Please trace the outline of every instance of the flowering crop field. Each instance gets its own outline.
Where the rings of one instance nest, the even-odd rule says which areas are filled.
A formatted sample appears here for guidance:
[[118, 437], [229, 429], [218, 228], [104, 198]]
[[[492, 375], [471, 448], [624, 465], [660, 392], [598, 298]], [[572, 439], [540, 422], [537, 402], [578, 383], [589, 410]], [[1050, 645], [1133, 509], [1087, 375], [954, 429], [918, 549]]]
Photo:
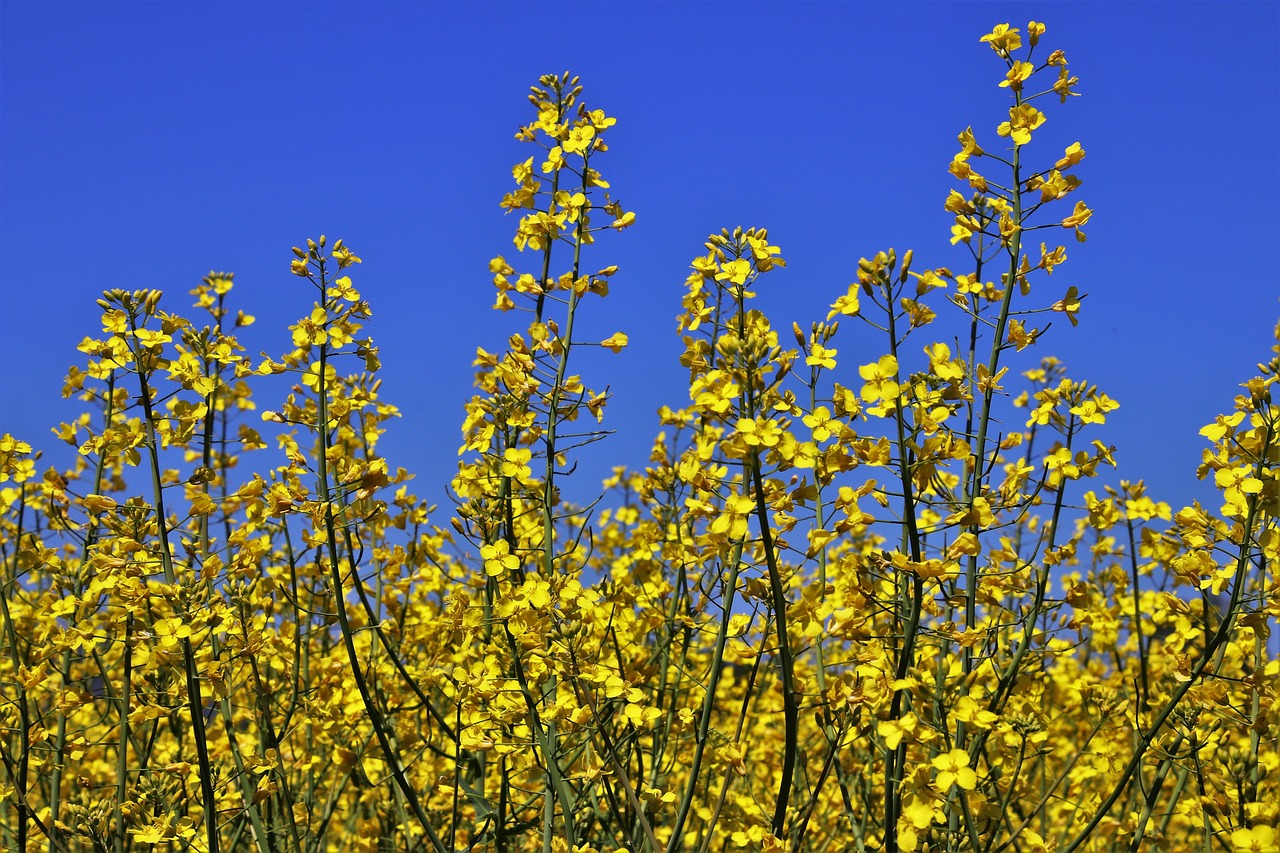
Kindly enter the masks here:
[[[393, 406], [379, 399], [379, 353], [361, 328], [372, 313], [353, 276], [362, 259], [340, 239], [315, 238], [282, 257], [314, 299], [272, 357], [248, 358], [235, 334], [254, 319], [234, 304], [232, 273], [210, 273], [195, 290], [192, 317], [155, 289], [103, 293], [101, 335], [86, 339], [62, 389], [84, 412], [53, 432], [79, 451], [71, 470], [41, 470], [30, 442], [0, 436], [0, 759], [0, 843], [25, 851], [633, 851], [1280, 851], [1280, 666], [1269, 638], [1280, 614], [1280, 409], [1272, 400], [1280, 347], [1202, 435], [1208, 444], [1198, 474], [1218, 487], [1212, 506], [1171, 507], [1119, 472], [1097, 429], [1119, 403], [1041, 351], [1050, 324], [1070, 334], [1086, 296], [1051, 277], [1083, 243], [1092, 211], [1079, 197], [1082, 143], [1049, 156], [1029, 147], [1049, 112], [1068, 118], [1077, 78], [1034, 23], [997, 26], [980, 40], [1009, 108], [960, 132], [945, 203], [959, 267], [926, 267], [909, 251], [875, 251], [812, 326], [777, 329], [751, 301], [786, 260], [765, 227], [727, 228], [706, 238], [692, 260], [677, 328], [689, 385], [673, 397], [644, 468], [617, 467], [597, 500], [581, 506], [562, 496], [583, 447], [607, 440], [608, 389], [592, 389], [581, 372], [629, 343], [625, 333], [584, 341], [574, 326], [610, 289], [609, 245], [635, 221], [606, 178], [610, 118], [568, 73], [539, 79], [517, 139], [529, 147], [500, 206], [517, 220], [514, 253], [490, 261], [496, 310], [521, 319], [502, 352], [476, 351], [476, 393], [464, 408], [453, 506], [433, 513], [378, 451]], [[839, 358], [849, 337], [875, 341], [880, 357], [860, 366]], [[283, 400], [257, 390], [277, 375], [293, 383]]]

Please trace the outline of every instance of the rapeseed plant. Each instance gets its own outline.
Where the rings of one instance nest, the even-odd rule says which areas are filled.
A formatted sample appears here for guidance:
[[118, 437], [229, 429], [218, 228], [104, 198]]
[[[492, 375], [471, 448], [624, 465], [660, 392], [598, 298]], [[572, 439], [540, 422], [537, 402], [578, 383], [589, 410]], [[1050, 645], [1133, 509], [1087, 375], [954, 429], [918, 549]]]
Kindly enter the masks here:
[[[1278, 345], [1227, 413], [1201, 431], [1209, 443], [1198, 473], [1218, 487], [1221, 505], [1175, 508], [1150, 496], [1141, 480], [1104, 480], [1116, 452], [1095, 435], [1119, 403], [1048, 356], [1029, 361], [1060, 314], [1074, 327], [1086, 295], [1052, 278], [1093, 213], [1077, 195], [1083, 146], [1032, 162], [1036, 136], [1077, 87], [1060, 50], [1040, 58], [1043, 23], [985, 34], [1012, 102], [990, 138], [965, 128], [948, 172], [963, 184], [943, 199], [962, 266], [917, 267], [913, 251], [870, 253], [821, 321], [779, 332], [752, 301], [786, 263], [766, 228], [727, 228], [709, 236], [692, 259], [677, 323], [688, 395], [665, 407], [647, 466], [614, 469], [599, 500], [580, 507], [561, 494], [575, 451], [603, 439], [608, 398], [578, 373], [594, 354], [627, 346], [626, 332], [586, 342], [574, 330], [620, 269], [595, 255], [634, 221], [598, 168], [614, 118], [586, 105], [576, 76], [544, 75], [528, 96], [535, 114], [516, 137], [540, 150], [513, 167], [516, 257], [491, 260], [496, 309], [525, 317], [500, 352], [476, 351], [476, 394], [467, 404], [447, 523], [378, 451], [394, 407], [380, 398], [378, 349], [363, 328], [373, 312], [351, 276], [361, 260], [342, 240], [312, 239], [294, 250], [290, 269], [314, 295], [280, 356], [246, 357], [234, 334], [254, 318], [229, 307], [235, 277], [211, 272], [193, 292], [205, 326], [166, 310], [158, 290], [106, 292], [100, 338], [85, 338], [63, 389], [87, 410], [53, 432], [79, 451], [69, 470], [41, 469], [31, 443], [0, 436], [1, 838], [12, 850], [499, 851], [999, 851], [1278, 850], [1279, 665], [1266, 646], [1279, 612]], [[847, 362], [855, 325], [877, 354], [865, 365]], [[252, 420], [270, 376], [287, 379], [289, 390]]]

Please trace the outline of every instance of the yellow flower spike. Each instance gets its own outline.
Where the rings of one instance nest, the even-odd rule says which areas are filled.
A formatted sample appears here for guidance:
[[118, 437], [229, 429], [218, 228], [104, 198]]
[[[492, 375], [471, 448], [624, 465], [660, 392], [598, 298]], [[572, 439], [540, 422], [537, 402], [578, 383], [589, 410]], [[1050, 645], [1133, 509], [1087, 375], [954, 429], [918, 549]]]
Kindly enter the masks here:
[[[260, 728], [262, 712], [289, 713], [257, 692], [296, 681], [306, 692], [273, 755], [212, 749], [215, 828], [225, 844], [253, 833], [254, 815], [315, 834], [323, 816], [396, 848], [426, 847], [428, 826], [458, 846], [481, 845], [505, 791], [511, 849], [538, 848], [547, 812], [556, 853], [597, 853], [634, 828], [590, 807], [613, 784], [667, 844], [685, 791], [694, 793], [683, 832], [758, 851], [779, 845], [765, 814], [782, 776], [780, 649], [804, 650], [791, 687], [803, 699], [796, 744], [836, 744], [866, 772], [867, 797], [901, 807], [864, 828], [865, 847], [925, 850], [946, 842], [949, 817], [963, 798], [980, 839], [1046, 853], [1045, 841], [1021, 825], [1084, 826], [1133, 755], [1130, 729], [1091, 723], [1143, 712], [1144, 680], [1154, 709], [1189, 690], [1134, 772], [1149, 775], [1176, 733], [1197, 740], [1209, 797], [1162, 801], [1164, 838], [1196, 834], [1207, 810], [1228, 850], [1274, 851], [1275, 753], [1267, 689], [1280, 673], [1262, 634], [1280, 612], [1268, 579], [1280, 552], [1271, 361], [1222, 417], [1205, 417], [1202, 475], [1219, 488], [1219, 506], [1170, 510], [1135, 481], [1080, 494], [1072, 482], [1115, 462], [1113, 448], [1076, 431], [1105, 421], [1115, 402], [1047, 358], [997, 405], [979, 451], [978, 396], [1031, 366], [1015, 354], [1057, 313], [1076, 313], [1082, 294], [1043, 287], [996, 326], [998, 299], [1066, 260], [1065, 249], [1027, 241], [994, 272], [1000, 232], [1057, 226], [1073, 205], [1036, 223], [1013, 215], [1015, 193], [1025, 215], [1072, 192], [1078, 144], [1026, 168], [1021, 186], [1003, 179], [1006, 157], [988, 157], [991, 189], [971, 168], [983, 154], [968, 131], [951, 167], [963, 183], [944, 203], [985, 252], [960, 276], [875, 253], [824, 324], [799, 324], [799, 352], [785, 353], [765, 316], [725, 298], [780, 260], [763, 231], [724, 230], [699, 249], [679, 308], [690, 403], [660, 410], [661, 431], [640, 470], [612, 469], [600, 505], [574, 506], [570, 449], [594, 430], [606, 398], [558, 356], [622, 338], [571, 340], [564, 309], [610, 275], [604, 261], [564, 262], [585, 216], [598, 236], [623, 214], [592, 197], [593, 173], [585, 164], [611, 120], [576, 108], [575, 82], [555, 74], [533, 94], [538, 123], [520, 130], [570, 161], [553, 190], [536, 154], [513, 172], [522, 246], [553, 250], [552, 267], [489, 262], [496, 297], [514, 307], [546, 306], [474, 356], [479, 392], [466, 406], [450, 524], [434, 527], [431, 510], [376, 453], [389, 407], [373, 382], [351, 376], [375, 350], [356, 328], [366, 310], [319, 240], [299, 250], [324, 310], [305, 315], [291, 352], [247, 365], [228, 337], [195, 340], [178, 318], [155, 311], [151, 342], [132, 333], [150, 296], [120, 291], [66, 386], [89, 410], [54, 433], [80, 450], [67, 469], [35, 475], [29, 446], [0, 435], [0, 477], [30, 482], [0, 485], [0, 533], [22, 594], [5, 598], [23, 640], [0, 670], [30, 701], [25, 745], [35, 781], [57, 770], [62, 782], [27, 786], [32, 810], [54, 821], [47, 791], [63, 791], [57, 822], [68, 845], [109, 836], [117, 819], [134, 847], [191, 846], [201, 805], [195, 750], [171, 732], [184, 681], [202, 691], [211, 733]], [[808, 850], [855, 846], [837, 790], [799, 773], [778, 835]], [[955, 295], [998, 359], [910, 335], [902, 311], [915, 323]], [[853, 315], [898, 339], [848, 385], [825, 372], [853, 351], [826, 333]], [[117, 786], [116, 745], [151, 731], [149, 773], [130, 767], [118, 812], [92, 793]], [[396, 750], [410, 790], [423, 795], [421, 824], [383, 821], [364, 801], [392, 801]], [[146, 471], [133, 471], [150, 440], [138, 393], [125, 378], [151, 376], [161, 490], [148, 496]], [[133, 666], [128, 730], [93, 684], [98, 656], [117, 672]], [[254, 469], [244, 451], [265, 443], [243, 421], [256, 404], [280, 447]], [[1225, 780], [1252, 761], [1250, 734], [1257, 735], [1257, 789], [1242, 806]], [[262, 402], [238, 387], [287, 371], [284, 398]], [[1069, 766], [1072, 802], [1040, 796], [1039, 778]], [[732, 779], [721, 811], [697, 794], [708, 772]], [[1002, 673], [997, 645], [1054, 663]], [[895, 691], [907, 691], [923, 719], [891, 720]], [[317, 802], [306, 791], [348, 775], [354, 783]], [[1041, 625], [1000, 619], [1042, 601]], [[217, 282], [201, 282], [201, 310], [220, 309]], [[1113, 820], [1092, 837], [1063, 839], [1082, 849], [1115, 836]], [[339, 602], [358, 611], [340, 638], [332, 622]], [[917, 520], [918, 554], [903, 541], [905, 509]], [[1202, 595], [1223, 594], [1207, 631]], [[159, 580], [161, 553], [173, 558], [175, 583]], [[771, 602], [770, 556], [786, 601]], [[372, 703], [364, 707], [356, 677], [365, 666]], [[699, 741], [707, 748], [699, 774], [688, 764]], [[458, 748], [481, 758], [456, 774]], [[1093, 721], [1055, 708], [1092, 707]], [[1023, 762], [1025, 774], [982, 775]], [[322, 461], [331, 493], [316, 493]], [[212, 414], [207, 460], [200, 438]], [[160, 530], [181, 538], [165, 550]]]

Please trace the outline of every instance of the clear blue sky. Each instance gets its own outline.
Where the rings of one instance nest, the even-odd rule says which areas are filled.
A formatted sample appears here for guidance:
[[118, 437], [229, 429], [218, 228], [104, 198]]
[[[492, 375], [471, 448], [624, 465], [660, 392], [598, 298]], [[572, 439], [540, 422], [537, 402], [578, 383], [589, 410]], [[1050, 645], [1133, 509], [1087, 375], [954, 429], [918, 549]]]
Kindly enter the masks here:
[[[1280, 3], [367, 3], [0, 2], [0, 243], [3, 247], [0, 428], [67, 457], [48, 430], [77, 411], [59, 392], [80, 338], [100, 333], [95, 298], [106, 288], [160, 287], [185, 311], [190, 289], [211, 269], [236, 272], [235, 305], [259, 317], [243, 337], [251, 353], [288, 350], [287, 324], [306, 312], [312, 295], [288, 270], [290, 247], [321, 233], [343, 237], [365, 260], [354, 279], [375, 310], [369, 329], [384, 351], [384, 396], [404, 413], [383, 447], [393, 462], [419, 472], [418, 493], [440, 502], [453, 470], [475, 346], [498, 348], [520, 318], [493, 313], [488, 258], [511, 253], [514, 224], [496, 205], [511, 185], [510, 166], [532, 153], [511, 135], [530, 115], [524, 93], [540, 74], [568, 69], [582, 76], [586, 102], [619, 118], [600, 168], [638, 221], [633, 229], [598, 244], [595, 259], [622, 266], [608, 301], [591, 303], [590, 330], [630, 334], [627, 352], [576, 365], [591, 386], [611, 384], [617, 395], [605, 421], [620, 433], [592, 453], [583, 474], [596, 479], [612, 464], [645, 465], [659, 405], [688, 399], [673, 326], [689, 261], [713, 229], [764, 224], [790, 263], [761, 296], [779, 329], [820, 318], [853, 278], [858, 258], [886, 247], [915, 248], [917, 265], [966, 267], [966, 254], [949, 246], [948, 162], [966, 125], [988, 144], [1007, 104], [1000, 61], [977, 39], [997, 23], [1047, 22], [1046, 46], [1064, 49], [1083, 96], [1054, 111], [1031, 153], [1049, 158], [1078, 138], [1087, 150], [1079, 196], [1095, 209], [1087, 244], [1068, 243], [1069, 261], [1050, 281], [1089, 293], [1078, 330], [1057, 322], [1039, 353], [1064, 357], [1073, 375], [1094, 381], [1123, 404], [1099, 437], [1119, 446], [1120, 471], [1177, 505], [1204, 493], [1192, 476], [1204, 443], [1195, 432], [1229, 405], [1238, 385], [1268, 353], [1280, 307], [1275, 254], [1280, 245], [1280, 80], [1274, 58], [1280, 35]], [[883, 345], [848, 323], [838, 343], [846, 372], [882, 353]]]

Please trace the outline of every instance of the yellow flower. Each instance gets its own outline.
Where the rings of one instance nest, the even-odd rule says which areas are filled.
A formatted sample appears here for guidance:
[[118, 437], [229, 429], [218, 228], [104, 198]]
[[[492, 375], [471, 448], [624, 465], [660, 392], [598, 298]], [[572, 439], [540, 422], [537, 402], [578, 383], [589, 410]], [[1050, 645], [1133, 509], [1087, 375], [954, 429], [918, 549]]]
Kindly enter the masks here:
[[802, 418], [802, 422], [812, 430], [814, 440], [819, 442], [827, 440], [839, 429], [839, 425], [831, 423], [832, 413], [826, 406], [819, 406], [814, 409], [813, 413]]
[[810, 353], [806, 356], [805, 363], [810, 366], [818, 366], [833, 369], [837, 365], [834, 357], [838, 351], [833, 348], [828, 348], [816, 343], [812, 347]]
[[605, 340], [601, 341], [601, 346], [605, 347], [616, 353], [619, 352], [628, 345], [629, 340], [627, 334], [620, 332], [616, 332]]
[[989, 43], [993, 50], [1002, 56], [1006, 56], [1011, 52], [1022, 46], [1018, 28], [1010, 28], [1009, 23], [995, 25], [991, 33], [981, 37], [980, 42]]
[[1060, 170], [1065, 170], [1077, 164], [1084, 158], [1086, 153], [1079, 142], [1076, 142], [1066, 148], [1064, 156], [1055, 163], [1055, 169]]
[[1082, 300], [1088, 294], [1079, 294], [1078, 289], [1074, 286], [1070, 286], [1064, 298], [1058, 301], [1051, 306], [1051, 310], [1058, 312], [1065, 313], [1073, 326], [1079, 325], [1075, 315], [1080, 309]]
[[727, 280], [736, 285], [744, 285], [751, 271], [751, 263], [744, 259], [739, 258], [723, 263], [720, 272], [716, 273], [715, 278], [718, 282]]
[[887, 747], [892, 750], [896, 750], [901, 742], [904, 736], [914, 732], [918, 724], [918, 719], [914, 713], [908, 712], [899, 720], [882, 720], [877, 725], [877, 732], [884, 740]]
[[1045, 456], [1044, 463], [1050, 474], [1049, 483], [1050, 488], [1056, 488], [1063, 478], [1068, 479], [1077, 479], [1080, 475], [1080, 470], [1069, 448], [1060, 447]]
[[322, 383], [327, 387], [336, 380], [336, 369], [331, 365], [326, 364], [324, 368], [323, 377], [321, 376], [320, 365], [318, 361], [309, 366], [302, 379], [304, 385], [313, 391], [318, 391]]
[[744, 443], [750, 446], [772, 447], [778, 444], [781, 437], [782, 431], [778, 424], [770, 419], [755, 419], [743, 418], [738, 421], [737, 426], [738, 434]]
[[855, 283], [849, 286], [847, 294], [839, 297], [832, 305], [826, 319], [829, 321], [838, 315], [849, 316], [854, 316], [859, 313], [860, 307], [858, 292], [859, 285]]
[[529, 478], [532, 474], [531, 468], [528, 464], [532, 457], [531, 451], [526, 448], [509, 448], [504, 449], [503, 461], [501, 465], [501, 474], [505, 477], [511, 477], [517, 480], [522, 481]]
[[1055, 168], [1037, 186], [1041, 194], [1041, 201], [1046, 202], [1064, 197], [1079, 186], [1080, 180], [1074, 176], [1065, 176]]
[[589, 147], [596, 136], [596, 128], [590, 124], [582, 126], [573, 128], [570, 132], [568, 138], [562, 143], [563, 150], [567, 153], [583, 154]]
[[896, 358], [892, 355], [885, 355], [875, 363], [860, 366], [859, 371], [860, 376], [865, 380], [860, 396], [863, 401], [872, 402], [882, 399], [896, 399], [899, 393], [899, 386], [896, 380], [898, 365]]
[[1275, 829], [1265, 825], [1259, 825], [1249, 829], [1241, 828], [1234, 830], [1231, 835], [1232, 849], [1238, 853], [1280, 853], [1280, 841], [1277, 837]]
[[171, 816], [167, 815], [160, 821], [151, 823], [140, 829], [130, 829], [129, 832], [133, 834], [136, 842], [142, 844], [161, 844], [172, 839], [173, 833], [171, 822]]
[[998, 85], [1003, 88], [1011, 88], [1012, 91], [1021, 91], [1023, 82], [1029, 78], [1035, 69], [1032, 63], [1023, 61], [1013, 62], [1006, 75], [1006, 79]]
[[963, 156], [966, 159], [971, 156], [979, 157], [984, 155], [984, 150], [976, 143], [971, 126], [957, 136], [962, 148], [959, 156]]
[[559, 170], [564, 164], [563, 152], [560, 146], [555, 146], [548, 152], [547, 159], [542, 165], [542, 173], [548, 173]]
[[949, 791], [952, 785], [958, 784], [962, 789], [971, 790], [977, 786], [977, 774], [969, 766], [969, 757], [966, 751], [959, 749], [953, 749], [946, 754], [933, 759], [932, 764], [938, 771], [936, 781], [940, 790], [944, 792]]
[[1024, 145], [1030, 142], [1032, 131], [1041, 126], [1045, 120], [1044, 114], [1034, 107], [1028, 104], [1022, 104], [1011, 107], [1009, 111], [1010, 120], [999, 125], [997, 129], [998, 136], [1011, 137], [1016, 145]]
[[1053, 89], [1060, 97], [1060, 102], [1064, 104], [1068, 96], [1077, 96], [1080, 94], [1071, 90], [1079, 81], [1077, 77], [1069, 75], [1068, 69], [1064, 66], [1059, 68], [1059, 76], [1053, 85]]
[[360, 296], [359, 292], [353, 287], [351, 278], [348, 276], [342, 276], [335, 280], [331, 286], [326, 290], [326, 295], [331, 298], [340, 298], [351, 303], [359, 300]]
[[1085, 242], [1085, 235], [1079, 228], [1087, 223], [1091, 217], [1093, 211], [1087, 207], [1083, 201], [1078, 201], [1075, 206], [1073, 213], [1062, 220], [1062, 227], [1075, 229], [1076, 237], [1079, 242]]

